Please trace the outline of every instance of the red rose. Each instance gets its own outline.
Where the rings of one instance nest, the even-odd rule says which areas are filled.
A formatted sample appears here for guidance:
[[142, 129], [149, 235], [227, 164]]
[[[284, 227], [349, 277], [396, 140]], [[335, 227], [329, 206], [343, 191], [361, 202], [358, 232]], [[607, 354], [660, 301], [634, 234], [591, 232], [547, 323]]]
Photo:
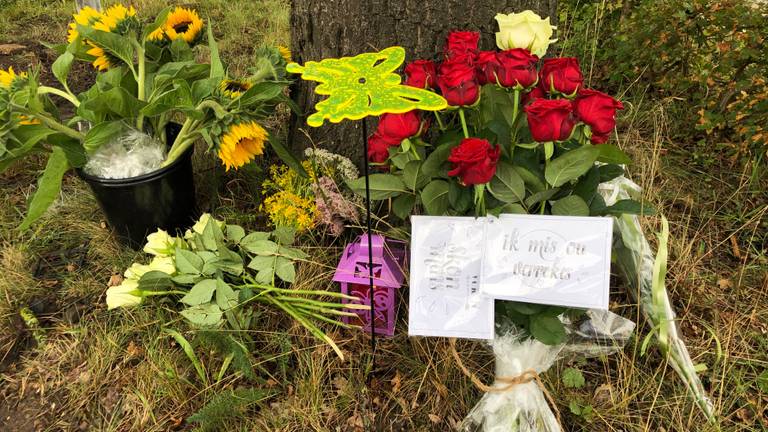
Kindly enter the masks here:
[[445, 48], [445, 53], [446, 57], [451, 58], [457, 55], [466, 54], [470, 54], [474, 56], [477, 53], [480, 36], [480, 32], [464, 31], [452, 31], [447, 37]]
[[478, 83], [482, 85], [488, 83], [496, 83], [497, 81], [496, 75], [499, 65], [495, 51], [480, 51], [475, 60], [475, 66]]
[[545, 90], [549, 92], [553, 90], [565, 95], [573, 95], [583, 83], [583, 78], [577, 58], [572, 57], [560, 58], [544, 59], [540, 74], [540, 79], [543, 84]]
[[536, 99], [545, 98], [545, 93], [541, 86], [537, 86], [533, 88], [528, 92], [523, 94], [522, 99], [522, 105], [524, 106], [536, 100]]
[[539, 60], [538, 56], [531, 54], [528, 50], [520, 48], [506, 50], [501, 52], [496, 55], [499, 66], [497, 72], [499, 83], [505, 87], [514, 87], [518, 85], [524, 88], [530, 87], [536, 83], [537, 79], [537, 71], [536, 66]]
[[457, 106], [474, 104], [479, 99], [479, 85], [476, 78], [474, 66], [467, 56], [458, 56], [443, 62], [438, 69], [437, 83], [440, 88], [442, 95], [450, 105]]
[[553, 100], [541, 99], [537, 99], [524, 108], [527, 115], [528, 123], [531, 134], [534, 140], [539, 142], [558, 141], [563, 141], [569, 138], [576, 123], [572, 105], [570, 101], [566, 99], [557, 99]]
[[389, 147], [398, 145], [400, 143], [394, 144], [376, 133], [368, 138], [368, 161], [376, 163], [383, 163], [389, 158]]
[[616, 110], [623, 109], [623, 105], [612, 97], [602, 92], [590, 89], [580, 90], [576, 98], [573, 102], [574, 112], [579, 119], [591, 127], [592, 135], [591, 141], [596, 144], [600, 144], [606, 142], [610, 133], [612, 132], [616, 124], [615, 118]]
[[415, 61], [407, 65], [404, 70], [406, 77], [405, 85], [421, 88], [434, 88], [437, 74], [435, 63], [429, 60], [415, 60]]
[[409, 138], [418, 134], [421, 126], [421, 121], [420, 116], [417, 110], [413, 110], [408, 112], [400, 114], [388, 113], [382, 115], [378, 124], [377, 134], [387, 141], [399, 145], [404, 139]]
[[464, 185], [471, 185], [488, 183], [493, 177], [496, 171], [496, 166], [500, 156], [500, 149], [497, 145], [494, 149], [487, 140], [478, 138], [464, 138], [458, 146], [452, 149], [448, 158], [449, 162], [453, 163], [453, 169], [447, 173], [451, 176], [458, 176]]

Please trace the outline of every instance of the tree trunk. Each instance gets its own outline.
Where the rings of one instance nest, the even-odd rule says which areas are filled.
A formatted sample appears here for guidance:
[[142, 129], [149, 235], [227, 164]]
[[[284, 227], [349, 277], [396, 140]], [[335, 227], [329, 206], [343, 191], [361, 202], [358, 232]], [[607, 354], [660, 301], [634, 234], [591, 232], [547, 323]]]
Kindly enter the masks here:
[[[509, 13], [530, 9], [545, 17], [549, 16], [555, 25], [557, 0], [305, 0], [292, 0], [291, 25], [291, 45], [294, 61], [299, 63], [331, 57], [353, 56], [365, 52], [377, 51], [393, 45], [403, 46], [407, 51], [406, 63], [416, 59], [439, 59], [448, 32], [457, 29], [482, 31], [481, 49], [495, 49], [496, 13]], [[309, 127], [303, 118], [293, 116], [289, 133], [293, 149], [299, 150], [312, 146], [322, 147], [351, 158], [356, 164], [362, 162], [362, 121], [347, 121], [337, 124], [326, 123], [320, 128]], [[292, 90], [292, 96], [302, 110], [309, 113], [321, 98], [313, 93], [315, 83], [298, 79]], [[375, 119], [368, 119], [368, 131], [374, 130]]]

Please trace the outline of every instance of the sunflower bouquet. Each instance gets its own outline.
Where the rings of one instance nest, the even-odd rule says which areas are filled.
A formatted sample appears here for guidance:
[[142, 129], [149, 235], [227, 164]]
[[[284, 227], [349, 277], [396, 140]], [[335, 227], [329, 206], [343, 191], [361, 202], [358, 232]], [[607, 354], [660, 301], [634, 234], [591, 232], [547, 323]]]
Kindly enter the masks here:
[[[227, 170], [239, 168], [263, 154], [268, 144], [288, 165], [303, 173], [301, 166], [262, 122], [283, 102], [290, 103], [283, 91], [289, 82], [285, 77], [285, 66], [290, 53], [285, 49], [266, 47], [257, 52], [256, 61], [246, 77], [229, 77], [210, 27], [194, 9], [180, 7], [167, 7], [151, 22], [142, 21], [133, 7], [116, 4], [102, 11], [86, 7], [77, 12], [68, 28], [67, 43], [56, 47], [60, 54], [51, 69], [61, 88], [40, 85], [39, 68], [28, 71], [0, 70], [0, 172], [29, 154], [48, 153], [48, 162], [22, 227], [27, 227], [42, 214], [58, 194], [62, 175], [71, 168], [82, 168], [102, 147], [130, 134], [142, 134], [170, 147], [151, 169], [157, 169], [170, 164], [201, 139], [207, 143], [207, 150], [218, 157]], [[69, 88], [68, 79], [73, 64], [78, 61], [89, 62], [97, 72], [94, 86], [77, 95]], [[167, 126], [173, 122], [182, 124], [178, 134], [166, 136]]]

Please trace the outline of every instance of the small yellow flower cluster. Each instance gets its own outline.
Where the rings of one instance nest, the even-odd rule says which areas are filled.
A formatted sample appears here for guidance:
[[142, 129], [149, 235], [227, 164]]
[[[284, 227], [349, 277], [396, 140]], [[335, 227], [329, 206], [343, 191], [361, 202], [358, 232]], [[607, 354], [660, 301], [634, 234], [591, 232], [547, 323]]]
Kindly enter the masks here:
[[291, 227], [295, 229], [297, 233], [307, 231], [315, 226], [315, 219], [316, 209], [315, 202], [313, 197], [304, 198], [290, 191], [283, 190], [265, 198], [262, 207], [276, 227]]
[[310, 161], [304, 161], [302, 165], [309, 175], [309, 179], [302, 177], [285, 165], [274, 165], [270, 167], [270, 178], [263, 183], [263, 193], [265, 197], [262, 208], [268, 215], [272, 223], [276, 226], [294, 227], [298, 233], [315, 227], [317, 211], [311, 185], [317, 179]]

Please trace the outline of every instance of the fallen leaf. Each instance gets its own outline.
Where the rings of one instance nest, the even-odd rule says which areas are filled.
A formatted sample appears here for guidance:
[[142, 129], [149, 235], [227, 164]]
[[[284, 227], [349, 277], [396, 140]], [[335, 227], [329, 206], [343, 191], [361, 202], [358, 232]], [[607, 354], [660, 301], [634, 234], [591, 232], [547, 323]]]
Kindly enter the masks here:
[[429, 419], [435, 424], [438, 424], [442, 422], [442, 418], [437, 415], [433, 414], [429, 413], [431, 414], [428, 414]]
[[612, 401], [612, 386], [609, 384], [602, 384], [596, 388], [594, 394], [593, 398], [596, 405], [604, 405], [602, 406], [610, 405]]
[[736, 237], [732, 235], [730, 238], [730, 240], [732, 248], [733, 255], [737, 258], [742, 258], [742, 255]]
[[117, 286], [121, 284], [123, 280], [123, 276], [118, 274], [113, 274], [110, 278], [108, 284], [108, 286], [112, 287], [113, 286]]
[[395, 375], [390, 382], [392, 386], [392, 393], [396, 395], [399, 391], [401, 386], [401, 382], [402, 378], [400, 373], [398, 369]]
[[733, 286], [732, 282], [728, 279], [720, 279], [718, 282], [720, 289], [725, 289], [732, 288]]

